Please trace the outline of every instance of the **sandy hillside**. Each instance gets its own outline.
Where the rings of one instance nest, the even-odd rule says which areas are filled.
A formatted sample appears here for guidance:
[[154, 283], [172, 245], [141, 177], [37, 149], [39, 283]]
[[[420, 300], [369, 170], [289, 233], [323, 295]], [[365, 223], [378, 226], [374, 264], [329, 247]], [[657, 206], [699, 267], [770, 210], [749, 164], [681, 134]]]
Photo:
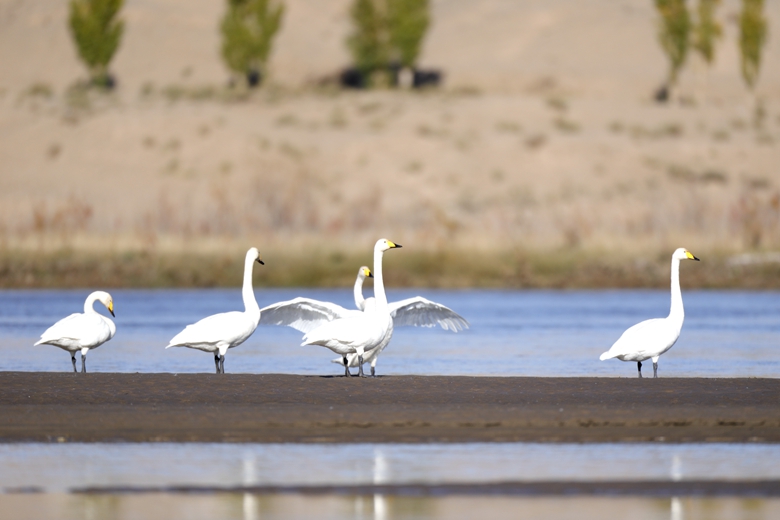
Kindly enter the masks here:
[[350, 62], [343, 42], [349, 30], [347, 0], [287, 0], [287, 14], [272, 57], [270, 83], [249, 99], [236, 100], [226, 91], [227, 73], [220, 61], [217, 26], [224, 4], [211, 0], [126, 0], [126, 35], [112, 67], [120, 86], [112, 96], [68, 96], [68, 88], [85, 76], [66, 29], [67, 6], [62, 0], [0, 0], [0, 237], [7, 248], [63, 245], [113, 247], [184, 245], [194, 248], [225, 242], [370, 244], [379, 234], [421, 248], [468, 242], [486, 248], [527, 247], [636, 248], [662, 252], [683, 242], [692, 249], [733, 251], [780, 247], [780, 14], [780, 2], [766, 2], [771, 31], [757, 92], [766, 107], [760, 119], [739, 75], [736, 16], [740, 3], [725, 0], [718, 14], [726, 30], [711, 71], [692, 55], [682, 77], [678, 101], [662, 107], [650, 98], [665, 76], [666, 64], [655, 37], [656, 15], [649, 0], [433, 1], [433, 26], [425, 45], [421, 65], [445, 71], [445, 87], [424, 93], [396, 91], [344, 92], [321, 83]]

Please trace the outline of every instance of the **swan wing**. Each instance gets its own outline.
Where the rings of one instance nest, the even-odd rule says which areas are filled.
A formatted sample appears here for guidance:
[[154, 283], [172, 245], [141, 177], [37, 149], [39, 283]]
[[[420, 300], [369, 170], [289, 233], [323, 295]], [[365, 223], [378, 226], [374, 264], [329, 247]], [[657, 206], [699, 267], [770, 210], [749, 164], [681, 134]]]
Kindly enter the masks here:
[[381, 340], [381, 335], [376, 323], [370, 316], [360, 311], [356, 311], [357, 315], [328, 322], [323, 324], [306, 334], [303, 339], [302, 345], [318, 345], [340, 349], [354, 349], [358, 347], [376, 346]]
[[387, 304], [395, 326], [414, 326], [431, 327], [440, 326], [444, 329], [456, 332], [470, 327], [467, 320], [446, 306], [426, 299], [420, 296], [411, 298]]
[[96, 347], [112, 338], [115, 332], [115, 327], [111, 321], [98, 314], [74, 313], [60, 320], [50, 327], [42, 334], [40, 340], [35, 345], [50, 343], [62, 346], [83, 347]]
[[255, 329], [255, 325], [244, 312], [234, 311], [209, 316], [189, 325], [172, 339], [167, 347], [178, 346], [210, 345], [214, 346], [220, 343], [229, 344], [234, 347], [249, 337]]
[[343, 318], [360, 315], [363, 311], [348, 309], [333, 303], [299, 297], [292, 300], [280, 302], [273, 304], [261, 309], [260, 324], [289, 326], [304, 333], [308, 333], [325, 324]]
[[641, 322], [627, 329], [608, 351], [601, 355], [601, 359], [619, 358], [630, 361], [647, 359], [659, 355], [669, 349], [676, 341], [679, 336], [680, 330], [675, 328], [668, 318], [657, 318]]

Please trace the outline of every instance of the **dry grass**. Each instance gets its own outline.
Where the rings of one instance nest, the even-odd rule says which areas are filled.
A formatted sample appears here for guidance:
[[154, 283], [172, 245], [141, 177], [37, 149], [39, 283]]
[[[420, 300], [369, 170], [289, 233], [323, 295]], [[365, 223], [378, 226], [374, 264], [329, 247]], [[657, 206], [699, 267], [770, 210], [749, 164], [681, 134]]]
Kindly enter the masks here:
[[[562, 289], [585, 288], [627, 288], [632, 287], [665, 288], [669, 283], [669, 255], [626, 256], [566, 251], [479, 251], [458, 249], [438, 252], [420, 252], [401, 250], [385, 257], [386, 284], [393, 287], [484, 288], [553, 288]], [[241, 285], [242, 256], [240, 249], [230, 256], [214, 252], [184, 254], [136, 252], [113, 253], [64, 250], [40, 251], [0, 251], [0, 288], [140, 287], [220, 287]], [[257, 269], [254, 285], [270, 287], [351, 287], [358, 266], [371, 263], [370, 253], [345, 253], [320, 247], [309, 252], [270, 249], [261, 253], [267, 266]], [[684, 264], [682, 278], [685, 288], [719, 288], [780, 289], [780, 262], [776, 257], [756, 255], [741, 257], [728, 256], [714, 252], [696, 252], [704, 261]]]

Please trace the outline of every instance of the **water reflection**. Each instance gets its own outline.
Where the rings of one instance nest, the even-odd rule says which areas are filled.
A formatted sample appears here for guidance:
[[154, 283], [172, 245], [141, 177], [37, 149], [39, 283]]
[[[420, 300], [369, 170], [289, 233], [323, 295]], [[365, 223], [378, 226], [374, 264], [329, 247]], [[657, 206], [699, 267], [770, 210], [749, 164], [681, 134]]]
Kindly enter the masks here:
[[670, 517], [671, 520], [684, 520], [682, 505], [682, 500], [678, 497], [672, 497], [670, 507], [671, 508]]
[[249, 518], [261, 518], [265, 520], [298, 519], [349, 519], [362, 520], [410, 518], [419, 519], [527, 518], [554, 518], [564, 520], [602, 520], [606, 518], [629, 518], [640, 520], [728, 520], [736, 519], [765, 520], [780, 518], [780, 499], [681, 497], [671, 499], [627, 497], [577, 497], [567, 496], [545, 497], [479, 496], [416, 497], [406, 496], [385, 497], [385, 508], [381, 512], [371, 507], [372, 496], [305, 495], [285, 494], [259, 495], [231, 494], [161, 494], [86, 495], [52, 494], [0, 494], [0, 507], [4, 520], [55, 518], [63, 520], [128, 520], [142, 518], [149, 520], [168, 520], [172, 518], [238, 520]]
[[[388, 462], [385, 457], [383, 451], [379, 446], [374, 449], [373, 472], [373, 485], [381, 485], [390, 482], [388, 475]], [[374, 520], [387, 520], [387, 502], [385, 497], [381, 494], [373, 494], [373, 504]]]
[[[510, 443], [440, 444], [358, 444], [346, 445], [165, 443], [137, 444], [0, 444], [0, 491], [34, 487], [51, 493], [91, 487], [111, 487], [148, 488], [175, 486], [226, 488], [261, 486], [337, 486], [399, 484], [493, 483], [500, 482], [670, 480], [780, 480], [780, 444], [693, 444], [671, 445], [654, 443], [584, 445], [576, 444]], [[377, 510], [387, 510], [386, 499], [379, 497]]]

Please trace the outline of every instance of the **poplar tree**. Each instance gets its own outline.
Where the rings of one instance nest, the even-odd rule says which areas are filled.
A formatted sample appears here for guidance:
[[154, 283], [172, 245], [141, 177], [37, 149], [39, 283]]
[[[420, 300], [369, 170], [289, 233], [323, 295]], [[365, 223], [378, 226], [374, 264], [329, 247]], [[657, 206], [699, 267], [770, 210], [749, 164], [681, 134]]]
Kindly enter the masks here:
[[669, 72], [667, 85], [670, 89], [676, 84], [679, 72], [686, 60], [689, 45], [691, 28], [691, 20], [684, 0], [655, 0], [655, 6], [660, 15], [659, 42], [669, 61]]
[[754, 89], [759, 73], [761, 61], [761, 51], [767, 39], [767, 20], [763, 13], [763, 0], [742, 0], [742, 11], [739, 18], [740, 34], [739, 43], [741, 58], [741, 71], [744, 80], [750, 90]]
[[124, 24], [122, 20], [118, 19], [118, 15], [123, 5], [123, 0], [70, 0], [69, 26], [80, 58], [88, 67], [92, 84], [111, 89], [114, 83], [108, 71], [108, 66], [119, 46], [123, 32]]
[[272, 47], [273, 39], [280, 28], [284, 11], [284, 5], [267, 0], [228, 0], [228, 9], [221, 23], [221, 31], [223, 39], [221, 49], [223, 58], [229, 69], [246, 80], [250, 86], [255, 86], [266, 72], [266, 66]]
[[388, 73], [391, 65], [396, 63], [402, 67], [413, 68], [420, 54], [423, 40], [430, 24], [429, 0], [354, 0], [350, 12], [354, 30], [347, 40], [347, 45], [352, 54], [355, 66], [364, 76], [370, 86], [380, 73]]
[[692, 46], [702, 57], [708, 65], [712, 64], [715, 54], [715, 44], [718, 39], [722, 37], [722, 28], [715, 18], [715, 11], [722, 0], [699, 0], [698, 7], [698, 22], [693, 29], [693, 41]]
[[387, 68], [389, 57], [388, 36], [385, 6], [377, 0], [355, 0], [350, 10], [350, 16], [354, 25], [353, 33], [347, 38], [347, 45], [352, 54], [355, 67], [364, 75], [369, 85], [373, 76], [379, 71]]
[[394, 58], [404, 67], [413, 68], [420, 54], [423, 40], [430, 23], [429, 8], [429, 0], [388, 0], [388, 7], [387, 11], [388, 17], [389, 41]]

